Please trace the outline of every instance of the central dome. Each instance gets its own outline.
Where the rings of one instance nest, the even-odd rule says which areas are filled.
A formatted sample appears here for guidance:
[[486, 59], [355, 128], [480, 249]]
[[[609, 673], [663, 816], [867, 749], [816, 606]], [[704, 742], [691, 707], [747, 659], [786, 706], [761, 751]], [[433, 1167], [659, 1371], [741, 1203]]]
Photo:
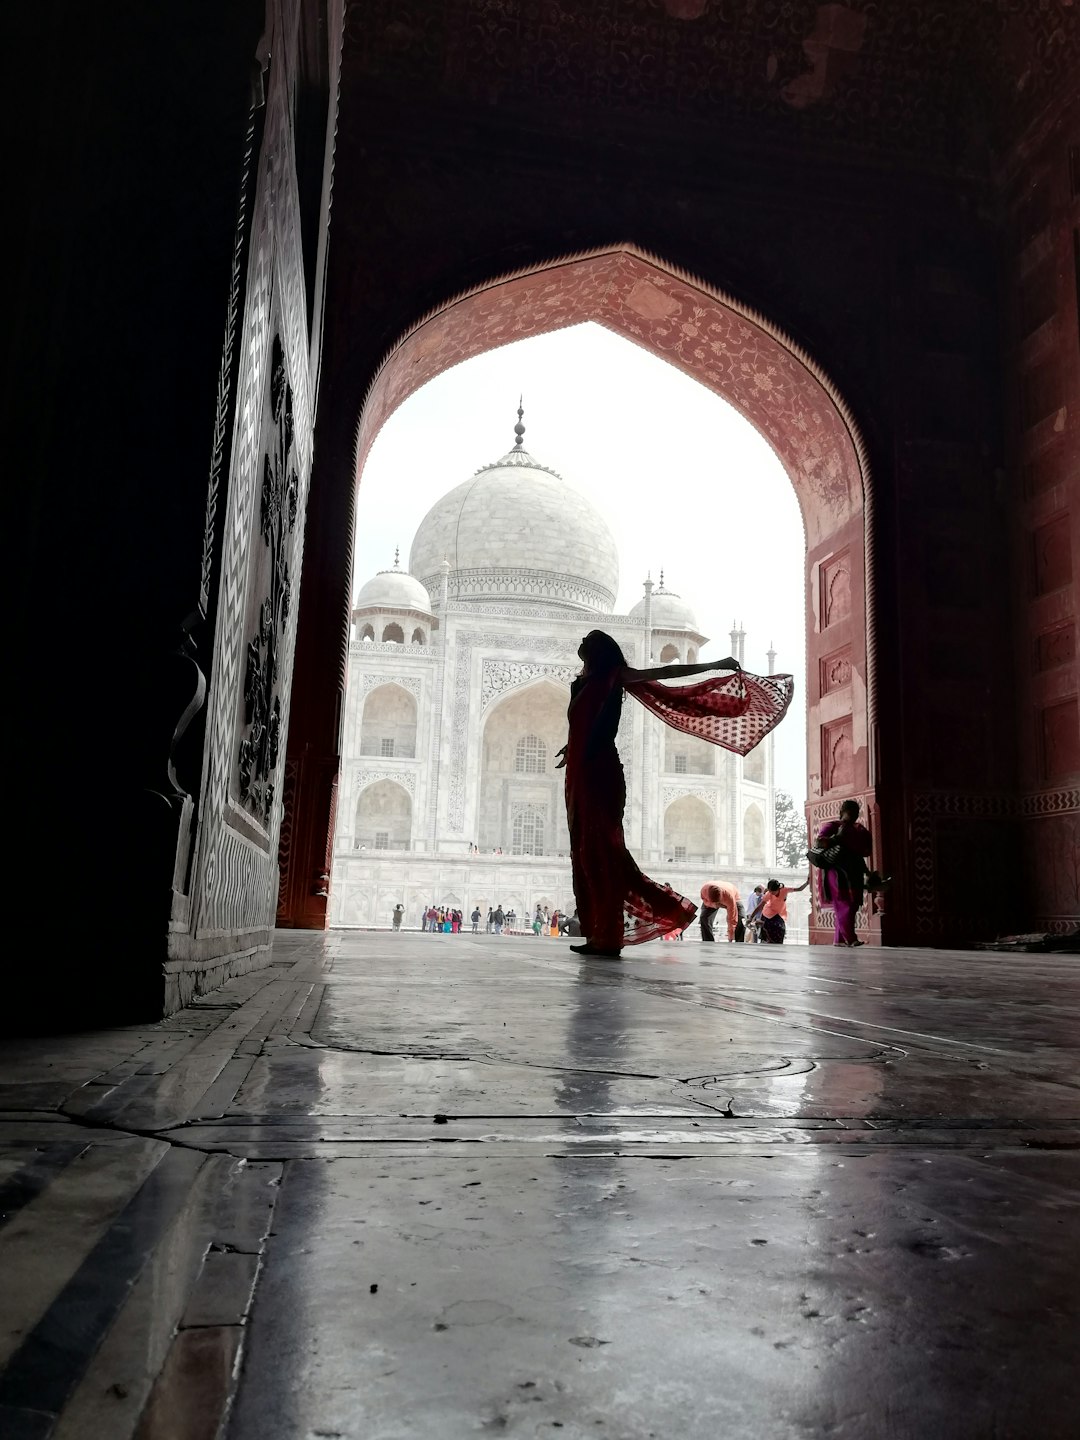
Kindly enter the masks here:
[[447, 561], [448, 596], [451, 600], [511, 604], [542, 604], [577, 612], [612, 612], [618, 588], [618, 552], [606, 522], [589, 501], [522, 448], [523, 427], [519, 411], [518, 440], [510, 452], [446, 494], [432, 507], [418, 528], [410, 552], [409, 571], [424, 583], [434, 602], [438, 600]]

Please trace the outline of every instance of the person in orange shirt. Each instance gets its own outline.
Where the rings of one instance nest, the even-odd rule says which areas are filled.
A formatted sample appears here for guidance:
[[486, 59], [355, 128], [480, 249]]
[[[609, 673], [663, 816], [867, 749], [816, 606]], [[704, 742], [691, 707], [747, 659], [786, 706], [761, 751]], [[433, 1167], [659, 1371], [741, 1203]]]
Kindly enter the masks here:
[[741, 922], [740, 913], [741, 907], [739, 893], [735, 886], [726, 882], [717, 882], [704, 885], [700, 892], [702, 904], [699, 920], [702, 942], [715, 942], [713, 922], [715, 916], [720, 909], [724, 909], [727, 916], [728, 942], [735, 940], [737, 929]]
[[807, 879], [800, 887], [786, 887], [773, 878], [768, 881], [765, 891], [750, 917], [751, 922], [759, 919], [761, 923], [761, 940], [765, 943], [784, 944], [786, 932], [786, 901], [789, 894], [796, 893], [807, 888], [810, 882], [809, 873]]

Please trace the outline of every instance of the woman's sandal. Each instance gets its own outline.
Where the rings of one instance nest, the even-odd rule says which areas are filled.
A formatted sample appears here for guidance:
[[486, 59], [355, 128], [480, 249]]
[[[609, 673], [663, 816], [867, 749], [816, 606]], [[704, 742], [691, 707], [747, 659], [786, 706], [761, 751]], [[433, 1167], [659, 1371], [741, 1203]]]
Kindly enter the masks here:
[[571, 951], [588, 957], [616, 959], [621, 958], [621, 950], [604, 949], [592, 946], [588, 941], [582, 944], [570, 946]]

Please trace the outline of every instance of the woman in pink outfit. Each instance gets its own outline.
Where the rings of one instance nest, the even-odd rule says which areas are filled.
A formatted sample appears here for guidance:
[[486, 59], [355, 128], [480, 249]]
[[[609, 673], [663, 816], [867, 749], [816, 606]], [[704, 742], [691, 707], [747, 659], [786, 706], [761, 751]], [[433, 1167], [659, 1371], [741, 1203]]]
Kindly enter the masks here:
[[851, 947], [861, 945], [855, 934], [856, 916], [864, 900], [867, 862], [872, 849], [872, 840], [869, 830], [859, 821], [860, 807], [858, 801], [851, 799], [842, 803], [838, 820], [828, 822], [821, 827], [816, 838], [817, 847], [823, 849], [838, 845], [840, 852], [833, 866], [820, 869], [820, 901], [823, 907], [832, 906], [835, 918], [834, 944]]

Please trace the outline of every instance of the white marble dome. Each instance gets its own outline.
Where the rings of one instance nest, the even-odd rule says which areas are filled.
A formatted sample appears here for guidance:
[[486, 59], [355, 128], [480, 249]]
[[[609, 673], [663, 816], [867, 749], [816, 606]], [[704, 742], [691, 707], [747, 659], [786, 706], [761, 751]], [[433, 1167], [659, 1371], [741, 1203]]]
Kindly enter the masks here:
[[[691, 606], [677, 594], [665, 589], [662, 583], [652, 594], [652, 605], [651, 622], [654, 630], [685, 631], [699, 635], [697, 618]], [[645, 618], [648, 601], [643, 597], [629, 610], [632, 617]]]
[[362, 586], [357, 595], [354, 610], [407, 611], [431, 615], [431, 605], [428, 592], [415, 576], [401, 570], [395, 564], [395, 568], [379, 572]]
[[571, 612], [612, 613], [618, 588], [619, 566], [616, 544], [604, 519], [588, 500], [522, 448], [520, 419], [515, 449], [446, 494], [432, 507], [418, 528], [410, 553], [409, 570], [423, 582], [434, 602], [440, 597], [445, 561], [449, 561], [448, 598], [455, 601], [553, 607]]

